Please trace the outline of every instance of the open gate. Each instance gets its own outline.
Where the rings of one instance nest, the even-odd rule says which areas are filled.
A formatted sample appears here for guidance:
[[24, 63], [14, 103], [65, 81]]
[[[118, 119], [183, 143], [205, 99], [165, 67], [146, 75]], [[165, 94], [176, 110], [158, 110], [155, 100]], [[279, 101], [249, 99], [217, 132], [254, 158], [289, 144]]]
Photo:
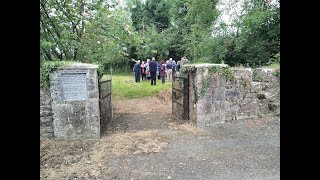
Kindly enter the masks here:
[[111, 120], [113, 118], [112, 105], [112, 79], [110, 76], [110, 79], [104, 80], [100, 80], [99, 83], [99, 98], [100, 116], [100, 131], [103, 132], [106, 130], [107, 126], [107, 125]]
[[175, 76], [173, 77], [172, 88], [172, 111], [173, 115], [182, 120], [189, 120], [189, 75], [184, 76], [186, 77], [179, 76]]

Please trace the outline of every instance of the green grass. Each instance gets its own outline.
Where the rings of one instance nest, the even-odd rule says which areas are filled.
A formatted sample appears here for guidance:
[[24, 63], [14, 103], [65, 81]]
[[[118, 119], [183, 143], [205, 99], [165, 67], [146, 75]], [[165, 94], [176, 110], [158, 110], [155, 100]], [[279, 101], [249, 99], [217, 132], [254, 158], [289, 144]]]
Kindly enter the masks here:
[[[167, 79], [164, 85], [162, 85], [161, 80], [156, 79], [157, 85], [153, 86], [151, 86], [150, 81], [151, 80], [141, 81], [137, 83], [135, 82], [133, 72], [132, 75], [112, 75], [112, 98], [115, 99], [130, 99], [143, 97], [150, 96], [154, 96], [156, 95], [163, 90], [170, 89], [172, 88], [172, 83], [167, 81]], [[106, 74], [103, 78], [103, 79], [108, 78]], [[109, 74], [108, 79], [110, 76]]]

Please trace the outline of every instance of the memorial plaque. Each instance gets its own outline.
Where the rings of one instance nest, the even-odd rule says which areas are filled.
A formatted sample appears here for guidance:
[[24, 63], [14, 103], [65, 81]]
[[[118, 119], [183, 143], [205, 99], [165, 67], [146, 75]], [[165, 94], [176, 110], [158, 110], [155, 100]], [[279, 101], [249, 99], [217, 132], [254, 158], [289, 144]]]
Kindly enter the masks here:
[[86, 77], [86, 73], [64, 73], [66, 74], [61, 74], [61, 78], [63, 93], [65, 101], [66, 100], [83, 100], [87, 99], [87, 92]]

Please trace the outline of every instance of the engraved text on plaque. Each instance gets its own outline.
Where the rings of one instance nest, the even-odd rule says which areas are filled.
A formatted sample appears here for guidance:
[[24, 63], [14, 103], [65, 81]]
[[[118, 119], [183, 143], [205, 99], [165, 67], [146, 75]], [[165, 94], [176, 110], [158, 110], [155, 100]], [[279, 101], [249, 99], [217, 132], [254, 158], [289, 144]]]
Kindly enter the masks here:
[[83, 100], [87, 99], [87, 94], [86, 77], [86, 73], [64, 73], [66, 74], [61, 74], [61, 80], [64, 98], [66, 100]]

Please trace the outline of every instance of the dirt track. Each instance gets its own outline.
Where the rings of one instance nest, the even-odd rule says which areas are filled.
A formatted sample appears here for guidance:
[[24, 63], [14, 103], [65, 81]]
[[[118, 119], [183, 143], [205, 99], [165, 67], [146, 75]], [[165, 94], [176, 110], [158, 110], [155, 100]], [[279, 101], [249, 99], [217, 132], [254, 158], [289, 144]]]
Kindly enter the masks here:
[[186, 123], [182, 124], [171, 116], [171, 102], [162, 98], [151, 97], [143, 100], [138, 99], [114, 102], [114, 121], [110, 123], [108, 130], [100, 140], [83, 140], [71, 141], [41, 140], [41, 179], [169, 179], [280, 179], [280, 118], [266, 118], [254, 120], [244, 120], [222, 125], [209, 131], [196, 128]]

